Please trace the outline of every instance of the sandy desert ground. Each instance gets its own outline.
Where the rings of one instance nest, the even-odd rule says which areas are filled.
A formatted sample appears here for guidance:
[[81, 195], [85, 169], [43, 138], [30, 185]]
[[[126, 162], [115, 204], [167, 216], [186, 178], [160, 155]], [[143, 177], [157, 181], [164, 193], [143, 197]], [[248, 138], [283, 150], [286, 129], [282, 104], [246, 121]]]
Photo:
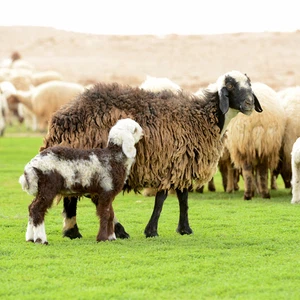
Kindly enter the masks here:
[[110, 82], [114, 81], [132, 85], [139, 85], [145, 78], [147, 74], [159, 77], [166, 77], [192, 92], [216, 80], [219, 75], [234, 69], [247, 73], [251, 80], [264, 82], [277, 90], [286, 87], [300, 84], [300, 31], [289, 33], [243, 33], [219, 35], [182, 36], [178, 35], [156, 36], [110, 36], [76, 33], [41, 27], [0, 27], [1, 44], [0, 51], [0, 59], [7, 58], [14, 51], [18, 51], [24, 59], [33, 64], [38, 71], [49, 70], [59, 71], [67, 81], [73, 81], [85, 84], [101, 81]]

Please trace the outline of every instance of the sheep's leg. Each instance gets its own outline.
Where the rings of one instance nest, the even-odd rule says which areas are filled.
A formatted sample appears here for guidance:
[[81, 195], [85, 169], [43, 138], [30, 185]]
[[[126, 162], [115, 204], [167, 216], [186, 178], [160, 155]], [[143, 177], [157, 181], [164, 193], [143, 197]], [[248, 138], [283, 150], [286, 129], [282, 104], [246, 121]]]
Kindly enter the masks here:
[[224, 191], [226, 192], [227, 188], [228, 174], [228, 167], [227, 163], [219, 163], [219, 170], [221, 174], [222, 179], [222, 183]]
[[226, 191], [227, 193], [231, 193], [234, 192], [234, 169], [232, 165], [230, 164], [228, 164], [227, 171], [227, 182]]
[[26, 241], [30, 241], [43, 244], [48, 244], [45, 229], [44, 220], [47, 209], [51, 207], [54, 198], [56, 194], [53, 188], [52, 193], [48, 189], [48, 194], [45, 196], [41, 196], [39, 192], [37, 196], [28, 207], [29, 211], [29, 219], [26, 234]]
[[263, 161], [257, 165], [258, 184], [260, 195], [261, 193], [262, 198], [269, 198], [271, 197], [268, 189], [268, 168], [267, 161], [263, 160], [265, 161]]
[[168, 192], [167, 190], [160, 190], [162, 191], [158, 191], [155, 197], [155, 203], [154, 207], [153, 212], [149, 221], [144, 231], [145, 236], [148, 237], [153, 237], [158, 236], [157, 228], [158, 226], [158, 220], [160, 216], [165, 199], [167, 198]]
[[113, 219], [114, 226], [114, 230], [116, 237], [116, 238], [125, 239], [130, 237], [130, 236], [125, 230], [125, 229], [121, 223], [120, 224], [118, 220], [115, 215], [114, 217], [114, 221]]
[[239, 185], [238, 185], [240, 173], [239, 175], [240, 172], [239, 169], [235, 169], [234, 167], [233, 171], [234, 175], [233, 173], [234, 183], [234, 190], [237, 191], [239, 190]]
[[250, 164], [244, 163], [242, 173], [243, 171], [244, 185], [244, 200], [250, 200], [252, 199], [253, 191], [253, 186], [252, 188], [253, 182], [252, 165]]
[[96, 238], [98, 242], [102, 241], [111, 240], [115, 240], [116, 238], [114, 231], [114, 227], [113, 223], [114, 217], [114, 213], [111, 201], [107, 200], [104, 201], [98, 198], [98, 202], [96, 207], [97, 211], [97, 215], [99, 216], [100, 220], [100, 226], [98, 234]]
[[69, 237], [70, 239], [81, 238], [82, 238], [82, 235], [80, 234], [76, 219], [77, 204], [78, 198], [76, 197], [65, 197], [64, 200], [64, 207], [63, 214], [64, 218], [63, 235], [65, 237]]
[[187, 234], [192, 234], [193, 232], [189, 225], [188, 216], [188, 191], [187, 189], [183, 189], [183, 191], [181, 191], [178, 189], [176, 189], [177, 197], [179, 202], [180, 214], [178, 226], [176, 231], [182, 235]]
[[208, 190], [213, 192], [217, 190], [216, 189], [214, 182], [214, 177], [212, 177], [212, 178], [208, 183]]
[[293, 204], [300, 203], [300, 164], [292, 160], [292, 198], [291, 203]]

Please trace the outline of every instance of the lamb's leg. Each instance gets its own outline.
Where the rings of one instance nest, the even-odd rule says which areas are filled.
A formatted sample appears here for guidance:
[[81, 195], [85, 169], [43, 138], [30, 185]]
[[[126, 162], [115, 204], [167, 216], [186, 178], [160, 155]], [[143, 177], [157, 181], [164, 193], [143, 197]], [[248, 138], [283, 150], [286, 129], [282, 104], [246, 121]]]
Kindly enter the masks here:
[[114, 230], [114, 211], [112, 206], [112, 202], [110, 205], [110, 213], [108, 225], [107, 230], [108, 240], [116, 240], [116, 236]]
[[28, 207], [29, 211], [29, 219], [26, 234], [26, 241], [30, 241], [43, 244], [48, 244], [45, 229], [44, 220], [47, 209], [51, 207], [54, 198], [56, 194], [53, 190], [53, 194], [49, 193], [43, 197], [39, 192], [37, 196]]
[[[130, 237], [130, 236], [125, 230], [125, 229], [121, 223], [120, 223], [114, 213], [113, 223], [114, 225], [114, 230], [116, 238], [125, 239]], [[95, 194], [92, 198], [92, 202], [97, 206], [99, 201], [99, 197], [96, 195]]]
[[98, 198], [98, 203], [96, 207], [97, 211], [97, 215], [99, 216], [100, 220], [100, 226], [99, 231], [96, 238], [98, 242], [103, 241], [111, 240], [115, 240], [116, 238], [113, 229], [113, 224], [114, 214], [111, 202], [112, 201], [108, 200], [103, 201], [103, 200]]
[[64, 218], [63, 235], [65, 237], [69, 237], [70, 239], [81, 238], [82, 236], [79, 231], [79, 229], [77, 225], [76, 217], [77, 205], [78, 198], [76, 197], [65, 197], [64, 200], [64, 207], [63, 214]]
[[189, 225], [188, 214], [188, 191], [187, 189], [183, 189], [183, 191], [181, 191], [178, 189], [176, 189], [177, 197], [179, 202], [180, 214], [178, 226], [176, 231], [182, 235], [187, 234], [192, 234], [193, 232]]
[[242, 173], [243, 171], [244, 185], [244, 200], [250, 200], [252, 199], [253, 191], [253, 186], [252, 188], [253, 182], [252, 165], [250, 164], [244, 163]]
[[258, 180], [258, 184], [260, 195], [261, 193], [262, 198], [269, 198], [271, 197], [268, 189], [268, 170], [267, 161], [263, 161], [257, 165]]
[[157, 228], [158, 226], [158, 220], [160, 216], [165, 199], [167, 198], [168, 192], [167, 190], [162, 190], [158, 191], [155, 197], [155, 203], [154, 207], [153, 212], [149, 221], [144, 231], [145, 236], [148, 237], [153, 237], [158, 236]]

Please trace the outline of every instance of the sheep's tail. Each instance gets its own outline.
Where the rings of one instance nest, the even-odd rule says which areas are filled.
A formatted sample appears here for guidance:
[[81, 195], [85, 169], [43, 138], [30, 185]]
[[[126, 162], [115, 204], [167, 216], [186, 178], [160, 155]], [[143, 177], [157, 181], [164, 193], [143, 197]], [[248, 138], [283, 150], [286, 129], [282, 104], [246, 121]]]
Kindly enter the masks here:
[[30, 167], [29, 167], [27, 171], [25, 167], [25, 169], [24, 174], [20, 176], [19, 181], [19, 182], [21, 185], [23, 190], [27, 192], [28, 194], [36, 196], [35, 195], [37, 194], [38, 190], [38, 177], [34, 168]]

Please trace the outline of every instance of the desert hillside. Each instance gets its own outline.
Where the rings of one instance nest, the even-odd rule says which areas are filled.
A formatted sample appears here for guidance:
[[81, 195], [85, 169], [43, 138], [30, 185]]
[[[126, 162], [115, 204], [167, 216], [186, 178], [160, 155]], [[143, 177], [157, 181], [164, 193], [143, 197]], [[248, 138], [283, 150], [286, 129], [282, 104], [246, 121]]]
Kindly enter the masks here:
[[84, 34], [39, 27], [0, 27], [1, 44], [0, 53], [0, 59], [7, 58], [14, 51], [18, 51], [24, 59], [33, 64], [37, 70], [56, 70], [63, 74], [65, 80], [78, 82], [86, 84], [101, 81], [114, 81], [138, 86], [145, 78], [147, 74], [159, 77], [167, 77], [183, 87], [193, 91], [214, 81], [221, 74], [234, 69], [247, 73], [252, 81], [261, 81], [276, 89], [300, 84], [300, 31], [289, 33], [246, 33], [219, 35], [181, 36], [177, 35], [160, 36], [111, 36]]

